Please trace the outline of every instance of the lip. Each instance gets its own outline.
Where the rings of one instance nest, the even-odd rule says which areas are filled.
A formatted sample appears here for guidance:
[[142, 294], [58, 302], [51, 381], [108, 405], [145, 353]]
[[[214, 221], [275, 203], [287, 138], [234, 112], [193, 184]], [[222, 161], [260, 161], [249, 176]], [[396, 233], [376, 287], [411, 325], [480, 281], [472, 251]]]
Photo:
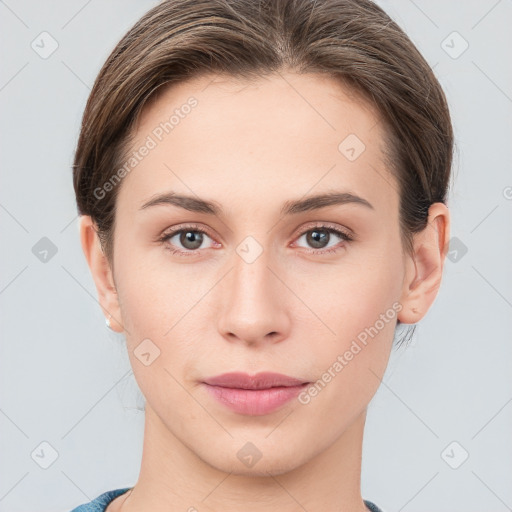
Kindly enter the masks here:
[[246, 373], [240, 372], [231, 372], [212, 377], [204, 380], [205, 383], [214, 386], [252, 390], [266, 389], [274, 387], [289, 387], [301, 385], [308, 381], [298, 379], [282, 374], [270, 372], [262, 372], [252, 376]]
[[213, 398], [230, 409], [238, 413], [252, 416], [269, 414], [275, 411], [294, 398], [307, 386], [309, 382], [273, 372], [263, 372], [252, 376], [241, 372], [232, 372], [205, 379], [202, 383]]

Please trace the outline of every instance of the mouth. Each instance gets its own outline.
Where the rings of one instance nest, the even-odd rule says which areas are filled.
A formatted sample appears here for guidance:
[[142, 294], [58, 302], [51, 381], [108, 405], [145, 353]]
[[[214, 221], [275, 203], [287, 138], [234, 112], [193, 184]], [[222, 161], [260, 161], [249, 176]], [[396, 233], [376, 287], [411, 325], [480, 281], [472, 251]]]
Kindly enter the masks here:
[[308, 386], [310, 382], [280, 374], [268, 372], [260, 373], [253, 376], [244, 373], [233, 372], [206, 379], [202, 383], [211, 397], [230, 410], [242, 415], [257, 416], [269, 414], [277, 410], [298, 396], [304, 388]]
[[246, 373], [238, 372], [232, 372], [205, 379], [204, 383], [213, 386], [250, 390], [255, 390], [268, 389], [278, 387], [295, 387], [310, 383], [310, 382], [278, 373], [268, 372], [262, 372], [252, 376]]

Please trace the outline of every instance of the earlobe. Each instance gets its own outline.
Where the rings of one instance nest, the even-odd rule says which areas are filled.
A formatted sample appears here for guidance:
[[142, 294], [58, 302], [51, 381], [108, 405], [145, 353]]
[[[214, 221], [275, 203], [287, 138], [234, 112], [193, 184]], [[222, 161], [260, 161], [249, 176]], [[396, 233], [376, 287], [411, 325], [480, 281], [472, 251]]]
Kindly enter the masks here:
[[90, 270], [97, 290], [98, 300], [102, 308], [105, 318], [110, 320], [111, 329], [117, 332], [124, 332], [118, 298], [112, 271], [109, 263], [102, 249], [95, 224], [91, 217], [87, 215], [82, 215], [79, 224], [80, 237], [82, 248]]
[[444, 203], [435, 203], [430, 206], [429, 211], [428, 223], [424, 230], [414, 236], [414, 257], [408, 255], [406, 265], [406, 275], [403, 285], [401, 303], [403, 307], [398, 316], [401, 323], [410, 324], [416, 323], [425, 316], [437, 296], [442, 279], [445, 258], [448, 249], [450, 225], [449, 211]]

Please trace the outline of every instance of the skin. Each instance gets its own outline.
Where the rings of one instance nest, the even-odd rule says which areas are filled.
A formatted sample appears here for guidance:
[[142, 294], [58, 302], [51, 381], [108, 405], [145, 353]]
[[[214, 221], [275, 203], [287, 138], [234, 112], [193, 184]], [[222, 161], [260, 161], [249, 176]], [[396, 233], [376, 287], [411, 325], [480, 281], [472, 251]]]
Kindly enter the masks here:
[[[205, 76], [167, 88], [142, 112], [133, 146], [139, 148], [156, 127], [193, 95], [199, 103], [122, 181], [117, 199], [113, 270], [103, 254], [90, 217], [81, 217], [81, 244], [96, 285], [101, 306], [116, 332], [124, 333], [135, 378], [146, 399], [145, 428], [141, 471], [133, 490], [115, 499], [107, 512], [163, 511], [221, 511], [366, 511], [360, 492], [362, 442], [367, 406], [377, 390], [388, 363], [397, 319], [406, 324], [416, 323], [425, 315], [438, 293], [449, 236], [449, 211], [443, 203], [432, 204], [426, 229], [415, 236], [413, 256], [405, 253], [400, 242], [398, 187], [382, 155], [384, 127], [374, 109], [329, 78], [288, 73], [270, 75], [253, 83], [237, 81], [230, 77]], [[239, 415], [211, 398], [200, 382], [205, 378], [231, 371], [274, 371], [315, 383], [366, 327], [372, 326], [395, 303], [402, 305], [400, 310], [307, 405], [294, 400], [269, 415], [258, 416]], [[285, 216], [279, 214], [284, 202], [331, 191], [348, 191], [369, 201], [373, 209], [355, 203], [339, 204]], [[216, 202], [224, 209], [221, 215], [192, 212], [168, 203], [140, 210], [148, 199], [168, 190]], [[192, 222], [207, 230], [199, 249], [177, 235], [163, 244], [157, 239], [171, 228]], [[308, 234], [317, 222], [342, 230], [349, 230], [357, 237], [349, 243], [331, 233], [323, 245], [314, 245]], [[350, 162], [337, 148], [349, 134], [355, 134], [367, 147], [358, 158]], [[235, 250], [249, 234], [260, 244], [263, 253], [249, 264]], [[147, 367], [133, 353], [146, 337], [160, 349], [160, 355]], [[236, 455], [249, 440], [263, 455], [253, 467], [246, 467]], [[181, 256], [171, 253], [170, 248], [196, 254]]]

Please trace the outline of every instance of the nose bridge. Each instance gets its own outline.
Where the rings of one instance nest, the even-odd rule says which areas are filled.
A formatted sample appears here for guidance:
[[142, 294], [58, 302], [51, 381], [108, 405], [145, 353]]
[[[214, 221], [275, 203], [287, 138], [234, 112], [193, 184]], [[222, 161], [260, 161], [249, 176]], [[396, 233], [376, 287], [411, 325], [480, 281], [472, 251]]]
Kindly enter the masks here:
[[252, 298], [262, 298], [268, 294], [271, 284], [269, 281], [274, 277], [268, 268], [270, 264], [270, 250], [261, 248], [261, 250], [255, 246], [255, 243], [249, 240], [241, 243], [236, 250], [236, 256], [234, 256], [233, 283], [233, 289], [237, 298], [244, 300], [245, 297]]
[[285, 307], [286, 302], [282, 295], [282, 285], [270, 269], [273, 267], [271, 250], [265, 247], [252, 237], [247, 237], [236, 248], [231, 262], [233, 267], [225, 284], [223, 291], [228, 296], [224, 304], [225, 309], [221, 314], [219, 322], [219, 328], [224, 336], [232, 339], [236, 339], [250, 343], [254, 343], [268, 339], [276, 340], [281, 339], [286, 335], [289, 328], [288, 316]]

